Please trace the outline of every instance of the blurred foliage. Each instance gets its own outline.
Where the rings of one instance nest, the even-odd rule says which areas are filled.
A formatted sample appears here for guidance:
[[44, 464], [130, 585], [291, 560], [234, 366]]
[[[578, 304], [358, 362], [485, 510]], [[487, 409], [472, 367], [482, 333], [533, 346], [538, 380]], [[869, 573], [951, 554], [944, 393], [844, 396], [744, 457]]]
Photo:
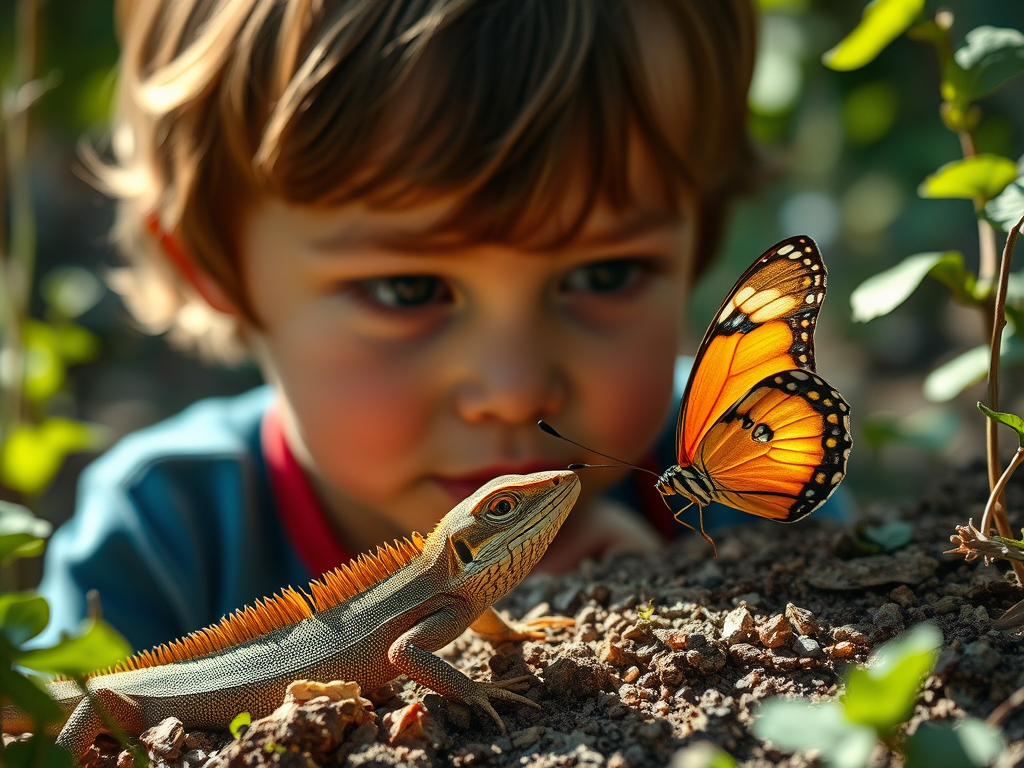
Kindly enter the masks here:
[[[0, 764], [16, 768], [45, 766], [49, 768], [70, 768], [76, 764], [69, 752], [56, 746], [53, 737], [46, 734], [46, 727], [63, 720], [63, 712], [45, 691], [44, 680], [27, 670], [81, 679], [87, 673], [110, 666], [126, 657], [131, 650], [126, 641], [110, 626], [99, 620], [87, 619], [76, 636], [64, 636], [54, 645], [47, 647], [31, 647], [31, 641], [43, 631], [49, 619], [49, 607], [46, 600], [33, 591], [15, 592], [0, 592], [0, 686], [5, 704], [13, 704], [34, 722], [33, 737], [5, 748], [0, 741]], [[17, 558], [40, 555], [51, 525], [33, 516], [25, 507], [0, 501], [0, 564]]]
[[752, 730], [761, 738], [768, 740], [777, 748], [789, 751], [819, 750], [824, 764], [833, 768], [864, 768], [872, 763], [872, 753], [880, 741], [890, 752], [903, 753], [905, 768], [933, 768], [939, 764], [948, 768], [978, 768], [991, 765], [1002, 749], [1003, 740], [997, 729], [970, 717], [953, 723], [932, 721], [922, 724], [908, 737], [900, 728], [913, 712], [919, 689], [934, 667], [942, 640], [941, 633], [930, 623], [918, 625], [878, 648], [865, 666], [854, 666], [845, 673], [845, 690], [838, 701], [812, 705], [807, 700], [774, 698], [760, 705]]

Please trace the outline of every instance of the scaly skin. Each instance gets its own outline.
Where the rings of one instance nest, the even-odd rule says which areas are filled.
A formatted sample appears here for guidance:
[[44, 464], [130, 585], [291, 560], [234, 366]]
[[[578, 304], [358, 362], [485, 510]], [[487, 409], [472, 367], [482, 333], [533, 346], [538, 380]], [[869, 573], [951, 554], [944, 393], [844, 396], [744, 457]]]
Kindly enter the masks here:
[[[137, 734], [173, 714], [189, 728], [224, 729], [238, 712], [249, 711], [254, 718], [265, 716], [280, 704], [289, 683], [296, 679], [357, 681], [363, 690], [372, 690], [403, 674], [444, 696], [482, 708], [505, 730], [490, 700], [499, 699], [538, 707], [536, 703], [494, 684], [474, 681], [433, 654], [471, 626], [492, 641], [543, 637], [536, 630], [509, 627], [490, 606], [525, 578], [546, 550], [579, 495], [579, 479], [569, 470], [497, 477], [449, 512], [410, 562], [358, 594], [330, 608], [238, 644], [186, 660], [90, 677], [87, 684], [127, 731]], [[48, 689], [69, 716], [57, 742], [81, 757], [104, 727], [96, 711], [72, 681], [56, 681]], [[4, 728], [14, 730], [26, 721], [12, 708], [4, 707]], [[500, 499], [510, 501], [507, 512]]]

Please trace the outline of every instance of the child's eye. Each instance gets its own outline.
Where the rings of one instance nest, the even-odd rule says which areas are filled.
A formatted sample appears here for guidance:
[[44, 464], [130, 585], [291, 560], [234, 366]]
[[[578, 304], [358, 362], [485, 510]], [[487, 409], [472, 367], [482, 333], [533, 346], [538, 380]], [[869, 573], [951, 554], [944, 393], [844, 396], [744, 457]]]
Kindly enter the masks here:
[[366, 279], [357, 282], [356, 286], [367, 300], [383, 307], [400, 309], [417, 308], [436, 303], [443, 303], [451, 300], [451, 292], [445, 281], [437, 277], [426, 275], [401, 275], [396, 276]]
[[642, 276], [645, 266], [643, 262], [637, 259], [616, 259], [584, 265], [573, 269], [565, 275], [561, 285], [562, 289], [569, 292], [592, 293], [607, 293], [624, 290], [632, 285]]

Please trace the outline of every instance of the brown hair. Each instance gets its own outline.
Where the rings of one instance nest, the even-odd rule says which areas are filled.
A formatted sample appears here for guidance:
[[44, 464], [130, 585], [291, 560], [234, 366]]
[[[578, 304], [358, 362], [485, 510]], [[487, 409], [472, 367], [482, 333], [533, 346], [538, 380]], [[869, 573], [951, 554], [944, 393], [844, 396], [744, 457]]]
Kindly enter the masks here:
[[599, 199], [619, 208], [630, 202], [628, 137], [638, 135], [659, 174], [670, 205], [681, 188], [700, 199], [698, 272], [716, 247], [728, 202], [749, 176], [753, 157], [745, 134], [746, 96], [753, 63], [755, 18], [749, 0], [120, 0], [117, 17], [123, 45], [117, 110], [112, 135], [113, 163], [93, 167], [120, 202], [114, 234], [130, 263], [113, 277], [133, 312], [146, 328], [224, 354], [238, 329], [203, 303], [167, 260], [158, 232], [173, 232], [191, 257], [250, 319], [257, 323], [246, 296], [232, 227], [250, 197], [267, 193], [298, 204], [332, 205], [360, 199], [373, 206], [414, 204], [420, 195], [456, 193], [463, 202], [442, 226], [472, 241], [517, 241], [572, 182], [590, 191], [558, 236], [571, 239]]

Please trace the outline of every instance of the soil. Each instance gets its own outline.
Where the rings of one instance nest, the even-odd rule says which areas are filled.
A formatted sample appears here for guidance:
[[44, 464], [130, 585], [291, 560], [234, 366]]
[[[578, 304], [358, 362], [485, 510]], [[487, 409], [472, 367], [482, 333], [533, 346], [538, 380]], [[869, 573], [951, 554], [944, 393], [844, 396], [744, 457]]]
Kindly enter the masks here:
[[[750, 726], [760, 700], [781, 694], [821, 701], [836, 698], [845, 668], [865, 661], [874, 646], [927, 619], [939, 626], [945, 640], [934, 675], [925, 682], [909, 730], [923, 721], [986, 716], [1024, 683], [1024, 634], [994, 629], [993, 622], [1024, 595], [1004, 562], [988, 566], [945, 553], [956, 525], [979, 520], [988, 491], [980, 471], [942, 485], [919, 503], [900, 508], [878, 505], [870, 512], [874, 524], [901, 519], [911, 524], [914, 539], [894, 553], [865, 555], [850, 532], [812, 518], [790, 526], [762, 522], [717, 534], [717, 561], [706, 543], [692, 535], [651, 556], [615, 556], [564, 575], [534, 574], [500, 605], [514, 617], [560, 614], [575, 617], [575, 627], [548, 631], [548, 640], [493, 648], [468, 632], [440, 654], [476, 680], [531, 676], [523, 694], [540, 704], [540, 710], [498, 702], [497, 707], [509, 731], [503, 735], [486, 714], [445, 700], [407, 681], [395, 696], [377, 695], [376, 704], [354, 697], [316, 695], [306, 703], [293, 702], [251, 728], [238, 743], [225, 734], [187, 733], [173, 720], [143, 737], [157, 761], [174, 766], [225, 765], [332, 765], [635, 768], [700, 765], [700, 750], [709, 742], [724, 749], [743, 767], [818, 765], [816, 758], [780, 752], [754, 736]], [[1008, 744], [997, 765], [1024, 765], [1024, 711], [1016, 710], [1001, 724]], [[1007, 498], [1011, 522], [1024, 521], [1024, 484], [1012, 485]], [[110, 747], [91, 756], [95, 765], [131, 765], [127, 754]], [[897, 765], [897, 760], [878, 748], [876, 765]]]

